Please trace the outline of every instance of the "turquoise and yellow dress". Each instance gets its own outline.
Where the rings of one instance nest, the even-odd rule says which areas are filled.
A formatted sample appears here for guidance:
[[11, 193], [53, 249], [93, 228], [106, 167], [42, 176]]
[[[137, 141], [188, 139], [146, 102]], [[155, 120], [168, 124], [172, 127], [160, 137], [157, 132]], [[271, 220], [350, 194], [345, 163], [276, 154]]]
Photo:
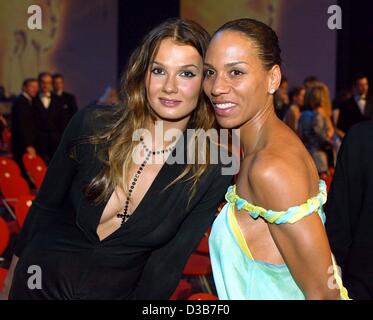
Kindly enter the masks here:
[[[285, 211], [272, 211], [251, 204], [237, 195], [235, 185], [229, 187], [225, 197], [227, 202], [214, 222], [209, 240], [210, 253], [214, 279], [219, 298], [223, 300], [262, 300], [275, 300], [279, 299], [288, 300], [304, 300], [305, 296], [294, 280], [286, 264], [275, 264], [254, 260], [236, 219], [235, 214], [235, 206], [239, 210], [243, 209], [255, 219], [262, 216], [267, 222], [276, 224], [293, 223], [314, 212], [318, 213], [323, 223], [325, 223], [325, 214], [323, 210], [323, 205], [326, 201], [327, 195], [325, 182], [320, 180], [318, 195], [308, 200], [304, 204], [292, 207]], [[333, 258], [333, 268], [335, 280], [340, 289], [342, 299], [349, 299]]]

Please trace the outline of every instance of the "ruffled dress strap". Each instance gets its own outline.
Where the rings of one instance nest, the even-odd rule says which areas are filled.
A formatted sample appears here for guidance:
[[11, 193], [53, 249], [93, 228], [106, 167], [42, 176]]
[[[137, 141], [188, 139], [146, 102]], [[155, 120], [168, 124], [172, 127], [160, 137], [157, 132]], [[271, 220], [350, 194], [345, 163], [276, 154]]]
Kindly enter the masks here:
[[235, 205], [239, 211], [243, 209], [249, 213], [252, 218], [256, 219], [260, 216], [270, 223], [279, 224], [290, 223], [294, 223], [300, 220], [304, 217], [310, 215], [314, 212], [318, 212], [324, 224], [325, 221], [325, 216], [322, 207], [325, 203], [327, 199], [326, 181], [320, 180], [319, 187], [319, 193], [315, 196], [309, 199], [303, 204], [291, 207], [285, 211], [280, 211], [268, 210], [250, 203], [236, 194], [236, 185], [233, 185], [228, 188], [225, 198], [230, 205]]

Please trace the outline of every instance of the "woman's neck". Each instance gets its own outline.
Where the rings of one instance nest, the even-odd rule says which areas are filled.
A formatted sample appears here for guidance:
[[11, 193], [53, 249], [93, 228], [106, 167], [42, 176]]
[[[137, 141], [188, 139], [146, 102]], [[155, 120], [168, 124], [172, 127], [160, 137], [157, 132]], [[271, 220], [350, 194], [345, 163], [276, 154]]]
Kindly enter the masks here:
[[278, 119], [275, 114], [272, 100], [268, 102], [265, 107], [258, 112], [253, 118], [249, 120], [240, 127], [240, 136], [241, 144], [243, 147], [244, 156], [254, 153], [261, 148], [262, 142], [264, 137], [271, 126], [275, 124]]
[[[151, 137], [151, 142], [155, 149], [161, 149], [166, 147], [170, 144], [177, 140], [180, 134], [182, 134], [187, 127], [190, 117], [186, 117], [181, 120], [173, 122], [160, 119], [153, 120], [149, 120], [145, 128], [150, 131]], [[150, 144], [150, 137], [146, 138]], [[172, 137], [176, 135], [176, 140]], [[171, 137], [174, 140], [170, 141]]]

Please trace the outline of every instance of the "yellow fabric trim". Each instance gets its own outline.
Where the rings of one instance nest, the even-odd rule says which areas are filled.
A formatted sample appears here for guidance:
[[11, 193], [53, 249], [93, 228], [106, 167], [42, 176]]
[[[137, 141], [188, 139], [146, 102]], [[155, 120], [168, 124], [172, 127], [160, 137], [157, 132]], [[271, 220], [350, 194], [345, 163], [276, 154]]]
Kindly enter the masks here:
[[335, 261], [334, 255], [332, 253], [332, 259], [334, 276], [337, 284], [340, 290], [340, 295], [343, 300], [353, 300], [348, 296], [348, 292], [347, 290], [343, 285], [342, 279], [339, 271], [337, 267], [337, 265]]
[[254, 205], [246, 200], [240, 197], [236, 192], [236, 186], [235, 184], [229, 187], [225, 197], [228, 202], [235, 205], [239, 210], [243, 209], [246, 211], [255, 219], [260, 216], [270, 223], [275, 223], [279, 224], [284, 223], [294, 223], [300, 220], [304, 217], [314, 212], [319, 210], [326, 201], [327, 196], [326, 191], [326, 185], [324, 181], [320, 179], [319, 186], [319, 193], [315, 196], [309, 199], [305, 203], [298, 205], [293, 206], [289, 208], [285, 211], [280, 211], [268, 210], [263, 208], [259, 206]]
[[238, 224], [237, 220], [235, 216], [235, 206], [234, 204], [230, 204], [228, 208], [228, 222], [231, 229], [242, 251], [252, 260], [254, 260], [254, 259], [250, 251], [243, 234]]

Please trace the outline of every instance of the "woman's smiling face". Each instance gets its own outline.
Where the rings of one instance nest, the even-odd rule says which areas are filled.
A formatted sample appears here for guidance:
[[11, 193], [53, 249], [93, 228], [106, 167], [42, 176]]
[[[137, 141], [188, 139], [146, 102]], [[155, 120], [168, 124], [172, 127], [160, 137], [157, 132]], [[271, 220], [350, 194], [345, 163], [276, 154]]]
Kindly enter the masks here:
[[[267, 103], [269, 98], [272, 98], [268, 91], [272, 89], [271, 76], [271, 72], [265, 69], [261, 60], [254, 42], [242, 33], [237, 31], [225, 30], [215, 35], [212, 40], [208, 48], [205, 60], [205, 69], [204, 90], [213, 105], [217, 119], [220, 125], [225, 128], [232, 128], [240, 126], [254, 117]], [[275, 85], [273, 89], [278, 89]]]

